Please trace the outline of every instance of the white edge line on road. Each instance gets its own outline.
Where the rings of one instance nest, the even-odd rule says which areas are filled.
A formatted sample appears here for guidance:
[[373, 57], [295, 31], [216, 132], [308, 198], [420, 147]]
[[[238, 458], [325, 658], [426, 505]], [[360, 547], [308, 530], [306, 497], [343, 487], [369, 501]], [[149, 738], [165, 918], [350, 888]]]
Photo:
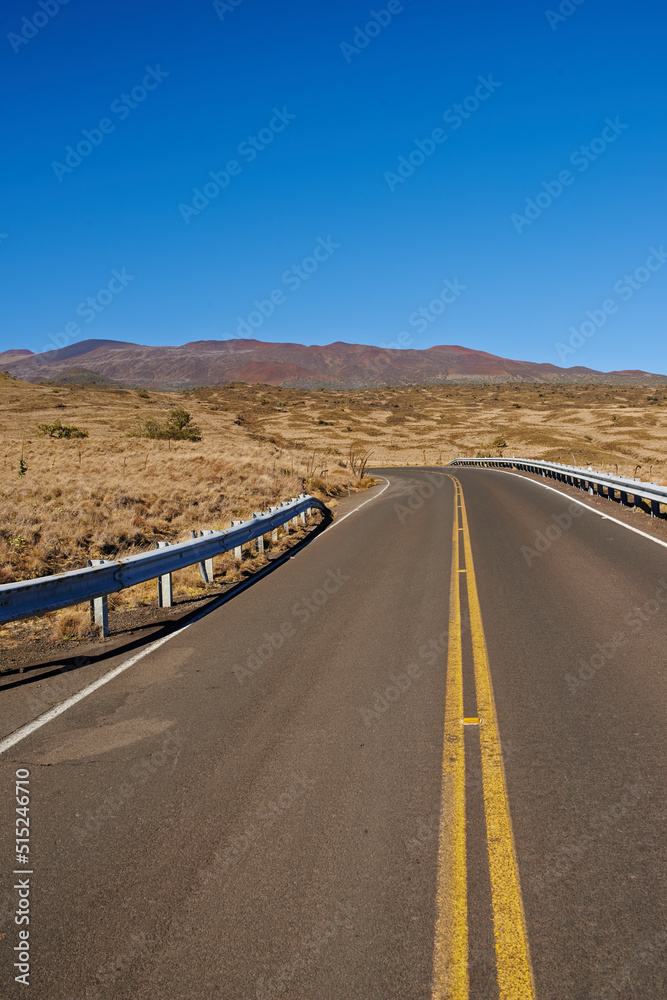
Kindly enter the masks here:
[[[217, 604], [203, 610], [184, 626], [154, 642], [128, 660], [114, 668], [67, 699], [4, 739], [0, 743], [0, 755], [40, 728], [60, 715], [134, 665], [143, 658], [183, 632], [192, 625], [217, 609]], [[329, 529], [377, 498], [391, 485], [386, 479], [386, 485], [380, 492], [332, 523]], [[327, 535], [325, 530], [319, 537]]]
[[154, 642], [125, 662], [116, 667], [69, 698], [33, 721], [27, 724], [0, 742], [0, 754], [4, 752], [70, 708], [132, 666], [149, 653], [157, 649], [171, 639], [180, 634], [198, 619], [194, 619], [185, 626]]
[[[647, 539], [663, 547], [667, 548], [667, 542], [650, 535], [640, 529], [625, 523], [610, 515], [604, 513], [591, 506], [583, 501], [571, 496], [565, 492], [541, 482], [539, 478], [531, 479], [518, 473], [502, 469], [493, 469], [490, 471], [499, 472], [517, 477], [547, 489], [557, 494], [562, 497], [580, 505], [585, 509], [591, 512]], [[629, 488], [627, 492], [632, 492]]]
[[[329, 531], [335, 526], [343, 521], [348, 517], [359, 510], [367, 504], [375, 500], [384, 493], [391, 483], [385, 477], [381, 477], [385, 479], [386, 484], [379, 493], [360, 504], [360, 505], [338, 519], [334, 520], [330, 526]], [[328, 532], [323, 532], [319, 537], [324, 537]]]

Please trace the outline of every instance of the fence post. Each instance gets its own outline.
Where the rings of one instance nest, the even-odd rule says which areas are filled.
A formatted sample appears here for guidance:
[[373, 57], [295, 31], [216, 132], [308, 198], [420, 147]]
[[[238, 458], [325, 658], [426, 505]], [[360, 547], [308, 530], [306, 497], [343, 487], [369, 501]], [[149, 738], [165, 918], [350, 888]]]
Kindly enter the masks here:
[[[243, 559], [242, 545], [236, 546], [233, 550], [235, 558], [241, 560]], [[240, 525], [244, 523], [242, 520], [231, 520], [231, 527], [241, 526]]]
[[[255, 548], [258, 553], [264, 553], [264, 536], [260, 534], [255, 540]], [[253, 512], [253, 519], [261, 517], [263, 512]]]
[[[108, 602], [107, 595], [89, 601], [91, 625], [96, 625], [100, 627], [102, 637], [106, 639], [109, 635], [108, 616]], [[109, 561], [101, 559], [91, 559], [87, 561], [89, 566], [100, 566], [104, 565]]]
[[[169, 608], [173, 606], [173, 596], [172, 575], [169, 573], [158, 577], [158, 606]], [[170, 543], [166, 541], [158, 541], [155, 548], [159, 549], [169, 547]]]

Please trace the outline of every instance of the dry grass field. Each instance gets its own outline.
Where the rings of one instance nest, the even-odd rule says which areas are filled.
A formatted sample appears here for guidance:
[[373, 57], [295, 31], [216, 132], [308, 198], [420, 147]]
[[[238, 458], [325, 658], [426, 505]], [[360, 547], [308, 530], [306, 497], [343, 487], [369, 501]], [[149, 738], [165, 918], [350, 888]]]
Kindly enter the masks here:
[[[667, 389], [510, 384], [388, 388], [353, 391], [303, 390], [234, 384], [179, 393], [34, 385], [0, 374], [0, 433], [2, 437], [3, 482], [0, 492], [0, 583], [83, 567], [89, 558], [111, 558], [153, 547], [157, 540], [187, 539], [192, 528], [219, 528], [305, 490], [329, 499], [364, 485], [350, 464], [350, 449], [358, 455], [370, 452], [370, 465], [445, 464], [458, 455], [499, 454], [548, 459], [614, 469], [663, 482], [667, 473]], [[201, 441], [154, 440], [132, 435], [146, 419], [163, 422], [176, 406], [187, 410], [201, 430]], [[78, 635], [87, 627], [84, 613], [64, 612], [46, 619], [58, 635]], [[39, 433], [36, 425], [56, 422], [88, 431], [88, 437], [63, 439]], [[153, 589], [136, 588], [116, 598], [120, 602], [146, 602], [154, 598]], [[181, 593], [198, 586], [196, 569], [178, 575]], [[240, 569], [229, 555], [219, 561], [221, 574], [233, 579]], [[0, 639], [10, 642], [12, 629], [0, 630]], [[19, 476], [21, 458], [26, 472]]]

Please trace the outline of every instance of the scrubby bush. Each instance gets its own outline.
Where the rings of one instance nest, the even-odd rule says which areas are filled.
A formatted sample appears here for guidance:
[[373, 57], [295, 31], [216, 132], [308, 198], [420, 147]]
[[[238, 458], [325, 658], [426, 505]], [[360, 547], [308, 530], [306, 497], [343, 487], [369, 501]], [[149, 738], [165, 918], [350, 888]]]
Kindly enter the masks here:
[[180, 408], [175, 408], [170, 413], [165, 422], [160, 422], [152, 418], [146, 419], [137, 431], [132, 432], [131, 436], [158, 439], [201, 441], [201, 432], [199, 427], [191, 422], [191, 414]]
[[72, 426], [63, 426], [59, 418], [52, 424], [36, 424], [40, 436], [47, 436], [58, 438], [84, 438], [88, 437], [88, 431]]

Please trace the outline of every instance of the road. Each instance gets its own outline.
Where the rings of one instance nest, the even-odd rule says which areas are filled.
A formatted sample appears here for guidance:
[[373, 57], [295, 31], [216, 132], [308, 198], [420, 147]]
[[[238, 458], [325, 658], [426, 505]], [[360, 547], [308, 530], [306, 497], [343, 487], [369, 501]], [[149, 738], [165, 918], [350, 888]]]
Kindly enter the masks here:
[[[13, 968], [20, 929], [29, 929], [31, 995], [47, 1000], [156, 1000], [307, 998], [311, 1000], [497, 1000], [656, 1000], [667, 996], [665, 858], [665, 662], [667, 550], [528, 478], [486, 469], [389, 469], [370, 503], [333, 525], [274, 573], [184, 630], [107, 684], [0, 755], [2, 892], [2, 997], [26, 996]], [[15, 861], [15, 773], [29, 771], [30, 868]], [[12, 924], [20, 892], [28, 898], [30, 925]]]

